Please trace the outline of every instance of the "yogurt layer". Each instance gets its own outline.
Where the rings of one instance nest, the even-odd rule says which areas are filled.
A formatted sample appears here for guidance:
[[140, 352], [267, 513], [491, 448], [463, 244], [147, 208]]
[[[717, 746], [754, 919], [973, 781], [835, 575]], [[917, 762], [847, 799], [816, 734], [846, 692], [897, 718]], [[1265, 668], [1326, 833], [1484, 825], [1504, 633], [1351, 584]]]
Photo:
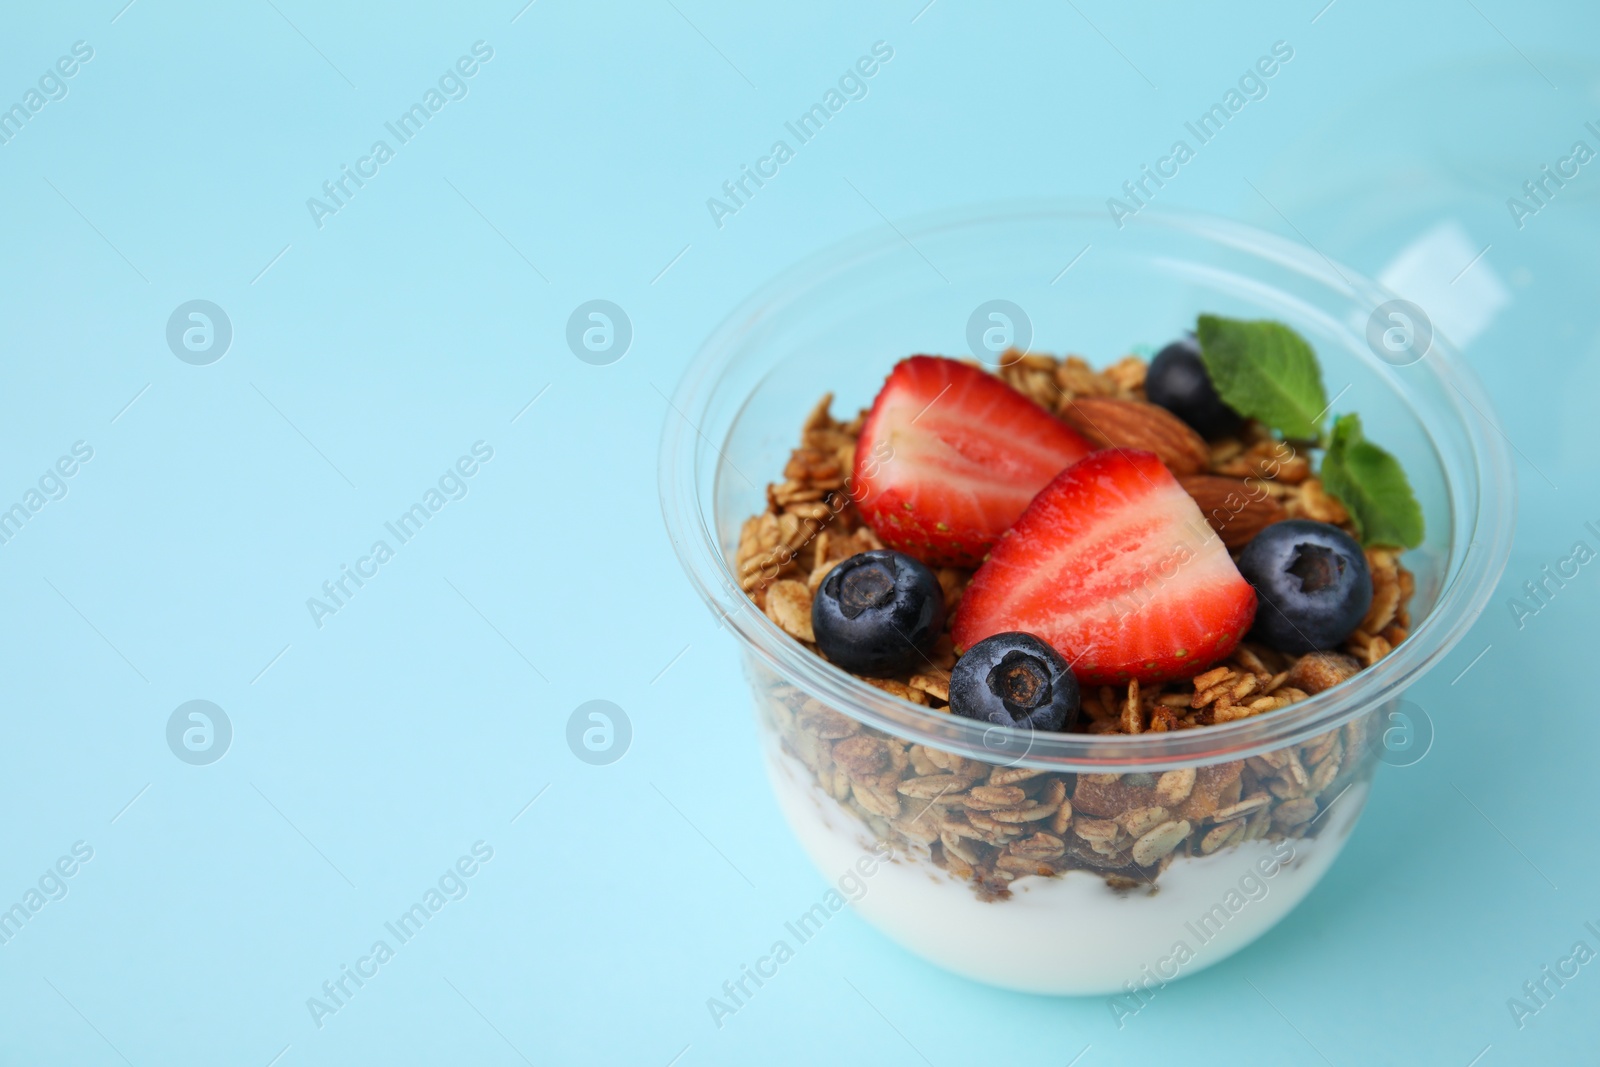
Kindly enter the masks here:
[[[1093, 996], [1154, 988], [1219, 962], [1258, 938], [1292, 910], [1333, 863], [1364, 804], [1367, 786], [1358, 782], [1322, 816], [1328, 823], [1315, 838], [1257, 839], [1204, 857], [1177, 857], [1161, 872], [1151, 888], [1115, 891], [1093, 871], [1071, 870], [1054, 877], [1024, 876], [1012, 882], [1009, 900], [979, 901], [967, 882], [934, 865], [926, 853], [901, 852], [877, 870], [855, 907], [866, 919], [911, 952], [964, 977], [1020, 992]], [[817, 787], [809, 771], [789, 754], [769, 748], [767, 767], [780, 807], [813, 863], [829, 878], [848, 870], [877, 844], [868, 828]]]

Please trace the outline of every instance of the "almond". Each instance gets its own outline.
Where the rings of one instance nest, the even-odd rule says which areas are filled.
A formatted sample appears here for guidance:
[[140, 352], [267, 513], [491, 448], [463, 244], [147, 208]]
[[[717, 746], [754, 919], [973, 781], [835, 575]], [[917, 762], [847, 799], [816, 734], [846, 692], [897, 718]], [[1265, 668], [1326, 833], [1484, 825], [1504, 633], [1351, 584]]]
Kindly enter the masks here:
[[1064, 419], [1102, 448], [1112, 447], [1153, 451], [1175, 475], [1194, 474], [1207, 468], [1209, 461], [1209, 448], [1199, 434], [1166, 409], [1145, 402], [1098, 397], [1080, 397], [1065, 407], [1061, 413]]
[[1288, 517], [1285, 509], [1276, 499], [1248, 482], [1238, 479], [1209, 475], [1190, 475], [1179, 478], [1180, 483], [1195, 501], [1208, 522], [1229, 549], [1241, 548], [1265, 527]]

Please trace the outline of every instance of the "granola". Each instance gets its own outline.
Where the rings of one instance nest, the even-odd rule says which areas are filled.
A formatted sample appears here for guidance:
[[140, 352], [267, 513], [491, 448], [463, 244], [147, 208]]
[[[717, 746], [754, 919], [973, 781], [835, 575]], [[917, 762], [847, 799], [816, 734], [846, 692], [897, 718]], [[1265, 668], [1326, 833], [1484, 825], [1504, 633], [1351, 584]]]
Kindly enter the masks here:
[[870, 835], [905, 855], [921, 857], [970, 884], [981, 900], [1009, 898], [1011, 882], [1026, 875], [1052, 877], [1073, 869], [1093, 872], [1118, 889], [1150, 888], [1175, 859], [1208, 855], [1259, 838], [1314, 838], [1328, 825], [1320, 818], [1352, 785], [1371, 776], [1376, 735], [1364, 717], [1297, 745], [1245, 759], [1159, 773], [1071, 774], [992, 764], [955, 755], [880, 731], [834, 711], [763, 668], [757, 668], [763, 716], [783, 752], [803, 764], [820, 789], [857, 818]]
[[[1364, 717], [1300, 744], [1241, 760], [1161, 773], [1069, 774], [993, 765], [912, 743], [841, 714], [759, 667], [764, 714], [783, 750], [805, 765], [820, 789], [853, 814], [876, 836], [969, 881], [982, 899], [1004, 899], [1015, 878], [1089, 869], [1120, 890], [1149, 885], [1177, 858], [1209, 855], [1263, 837], [1314, 837], [1323, 814], [1351, 785], [1371, 775], [1376, 734]], [[1369, 548], [1365, 552], [1373, 583], [1372, 607], [1340, 650], [1293, 656], [1245, 639], [1215, 666], [1186, 680], [1082, 688], [1080, 730], [1095, 734], [1137, 734], [1202, 728], [1281, 710], [1373, 665], [1407, 637], [1414, 580], [1391, 548]], [[781, 481], [768, 486], [766, 511], [745, 521], [734, 558], [740, 583], [753, 602], [787, 633], [815, 653], [810, 604], [831, 568], [859, 553], [885, 547], [856, 509], [849, 480], [866, 411], [842, 422], [833, 415], [830, 393], [808, 414]], [[1237, 432], [1197, 447], [1170, 434], [1156, 444], [1174, 451], [1193, 473], [1184, 483], [1235, 556], [1243, 545], [1228, 537], [1227, 523], [1307, 518], [1357, 533], [1351, 514], [1324, 487], [1305, 454], [1258, 423], [1246, 420]], [[1062, 418], [1099, 410], [1079, 400], [1144, 400], [1145, 362], [1131, 355], [1099, 371], [1080, 358], [1009, 353], [997, 373], [1003, 381]], [[935, 712], [949, 713], [950, 672], [958, 657], [948, 628], [974, 570], [948, 565], [934, 568], [946, 606], [946, 630], [920, 668], [901, 675], [864, 681]], [[1263, 505], [1246, 508], [1228, 502], [1229, 487]]]
[[[809, 616], [811, 599], [832, 566], [855, 554], [885, 547], [854, 507], [848, 479], [865, 411], [842, 423], [831, 415], [832, 395], [828, 393], [808, 415], [781, 482], [768, 486], [768, 510], [744, 522], [735, 557], [741, 585], [754, 602], [787, 632], [815, 651]], [[1207, 726], [1278, 710], [1310, 694], [1290, 679], [1299, 658], [1246, 640], [1218, 667], [1191, 680], [1141, 687], [1134, 683], [1129, 694], [1083, 694], [1089, 732], [1131, 734]], [[1211, 443], [1207, 475], [1237, 482], [1240, 492], [1263, 493], [1281, 505], [1287, 517], [1313, 518], [1355, 533], [1350, 517], [1310, 473], [1309, 461], [1288, 443], [1275, 438], [1253, 421], [1235, 435]], [[1081, 396], [1143, 400], [1143, 361], [1132, 355], [1098, 372], [1077, 356], [1057, 359], [1029, 352], [1003, 362], [998, 377], [1048, 409], [1060, 413]], [[1415, 581], [1391, 548], [1370, 548], [1365, 552], [1375, 588], [1371, 609], [1341, 650], [1369, 668], [1406, 638], [1410, 622], [1408, 607]], [[947, 633], [923, 670], [874, 683], [938, 710], [948, 708], [947, 674], [957, 658], [947, 630], [974, 570], [943, 566], [935, 571], [945, 593]]]

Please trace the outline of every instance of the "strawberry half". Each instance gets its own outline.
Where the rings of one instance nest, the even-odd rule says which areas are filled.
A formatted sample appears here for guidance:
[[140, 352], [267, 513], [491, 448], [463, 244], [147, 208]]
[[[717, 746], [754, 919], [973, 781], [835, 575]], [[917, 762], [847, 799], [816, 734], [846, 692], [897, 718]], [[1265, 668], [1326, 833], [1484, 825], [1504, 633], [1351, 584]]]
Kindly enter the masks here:
[[1188, 493], [1153, 453], [1109, 448], [1089, 456], [1054, 478], [994, 548], [963, 594], [953, 627], [954, 643], [963, 650], [996, 633], [1020, 631], [1037, 635], [1061, 652], [1084, 684], [1156, 682], [1192, 676], [1229, 653], [1252, 625], [1257, 596]]
[[1083, 436], [998, 378], [978, 368], [947, 358], [916, 355], [897, 364], [879, 393], [861, 431], [856, 451], [852, 492], [863, 518], [886, 544], [928, 563], [973, 567], [1051, 479], [1095, 448]]

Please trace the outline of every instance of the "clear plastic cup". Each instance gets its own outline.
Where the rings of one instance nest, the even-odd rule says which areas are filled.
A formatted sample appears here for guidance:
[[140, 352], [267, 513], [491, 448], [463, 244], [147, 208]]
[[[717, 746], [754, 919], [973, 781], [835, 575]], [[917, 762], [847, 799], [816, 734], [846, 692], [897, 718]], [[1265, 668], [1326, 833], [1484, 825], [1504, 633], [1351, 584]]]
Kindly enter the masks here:
[[[791, 828], [824, 877], [871, 922], [909, 950], [958, 974], [1006, 988], [1052, 994], [1135, 993], [1216, 964], [1273, 927], [1327, 871], [1360, 816], [1399, 695], [1458, 641], [1486, 604], [1509, 553], [1514, 513], [1513, 469], [1480, 386], [1445, 339], [1420, 330], [1386, 335], [1388, 292], [1305, 247], [1228, 221], [1146, 209], [1119, 231], [1098, 205], [1034, 203], [936, 216], [846, 242], [790, 270], [743, 303], [707, 341], [676, 390], [663, 435], [659, 474], [665, 523], [690, 581], [742, 644], [774, 791]], [[894, 361], [916, 352], [991, 358], [996, 323], [1009, 341], [1039, 352], [1082, 354], [1097, 366], [1180, 335], [1201, 312], [1288, 322], [1316, 347], [1334, 412], [1359, 411], [1369, 436], [1400, 457], [1426, 514], [1426, 540], [1402, 559], [1415, 576], [1411, 634], [1384, 658], [1341, 684], [1277, 711], [1202, 729], [1139, 735], [1033, 734], [930, 711], [838, 670], [785, 634], [745, 597], [731, 563], [743, 520], [765, 509], [765, 486], [780, 474], [806, 414], [827, 391], [844, 417], [869, 403]], [[1013, 823], [983, 815], [974, 837], [952, 835], [940, 818], [955, 803], [982, 811], [989, 800]]]

